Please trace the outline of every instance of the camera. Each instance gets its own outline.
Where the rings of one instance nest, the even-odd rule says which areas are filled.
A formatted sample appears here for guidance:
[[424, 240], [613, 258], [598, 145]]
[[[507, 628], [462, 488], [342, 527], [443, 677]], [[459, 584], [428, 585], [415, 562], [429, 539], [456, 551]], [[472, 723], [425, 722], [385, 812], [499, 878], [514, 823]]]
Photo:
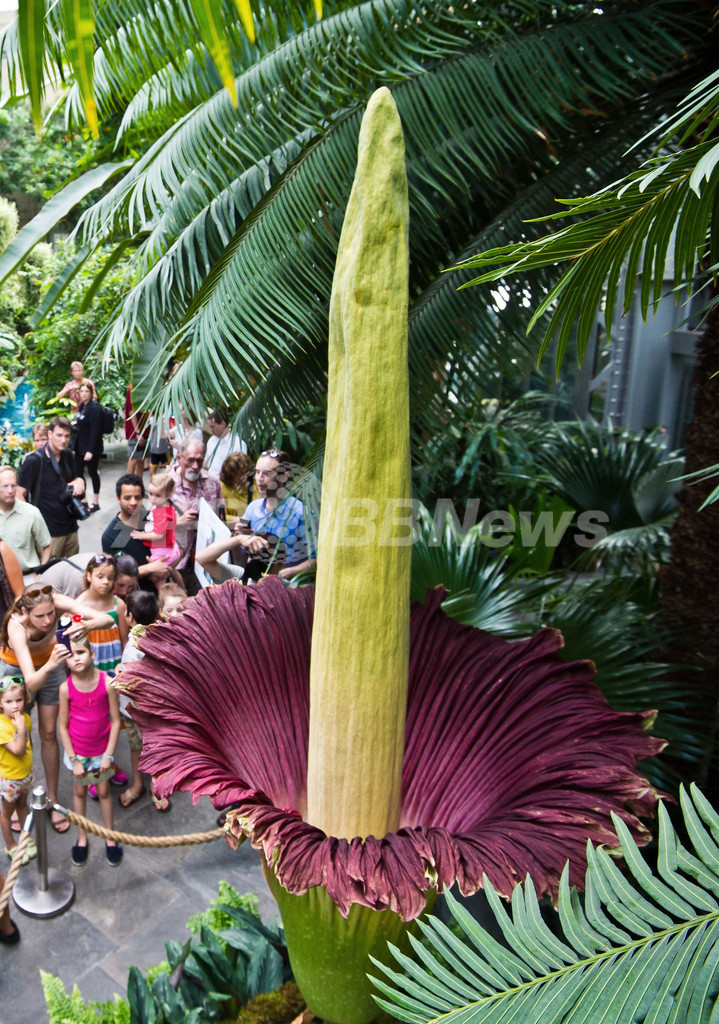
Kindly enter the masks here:
[[64, 502], [70, 515], [79, 520], [83, 520], [89, 517], [91, 513], [88, 508], [87, 503], [74, 495], [72, 485], [68, 485], [67, 494]]

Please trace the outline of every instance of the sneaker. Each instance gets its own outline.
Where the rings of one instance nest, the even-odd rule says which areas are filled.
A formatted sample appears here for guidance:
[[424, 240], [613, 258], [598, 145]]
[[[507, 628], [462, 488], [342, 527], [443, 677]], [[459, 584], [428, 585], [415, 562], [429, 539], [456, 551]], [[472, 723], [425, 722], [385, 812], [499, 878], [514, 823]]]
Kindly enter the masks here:
[[34, 839], [30, 836], [26, 849], [26, 855], [28, 859], [34, 859], [37, 855], [37, 848]]
[[122, 786], [127, 784], [128, 780], [126, 773], [120, 769], [117, 769], [114, 775], [110, 779], [110, 783], [117, 786]]
[[95, 784], [91, 784], [88, 788], [87, 792], [89, 797], [93, 800], [97, 801], [99, 799], [96, 786]]
[[86, 863], [88, 855], [88, 845], [83, 846], [76, 844], [72, 846], [71, 855], [71, 859], [73, 864], [80, 867]]
[[121, 863], [123, 856], [123, 848], [121, 844], [117, 844], [114, 846], [110, 846], [106, 844], [106, 856], [108, 861], [111, 866], [117, 866]]

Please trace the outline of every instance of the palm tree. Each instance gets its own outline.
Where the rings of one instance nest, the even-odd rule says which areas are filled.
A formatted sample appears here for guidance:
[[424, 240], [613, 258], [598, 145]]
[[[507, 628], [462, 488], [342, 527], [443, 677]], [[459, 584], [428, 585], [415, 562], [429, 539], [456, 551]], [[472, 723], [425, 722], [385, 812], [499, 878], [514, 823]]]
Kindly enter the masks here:
[[[370, 92], [383, 83], [392, 89], [405, 127], [411, 212], [410, 361], [415, 446], [447, 419], [452, 377], [469, 374], [479, 387], [528, 353], [522, 329], [527, 297], [518, 288], [505, 295], [488, 285], [481, 294], [455, 290], [462, 276], [440, 274], [459, 259], [525, 232], [529, 238], [544, 228], [521, 225], [521, 219], [542, 212], [553, 198], [587, 182], [599, 188], [621, 174], [623, 150], [672, 106], [677, 83], [698, 77], [710, 56], [702, 7], [661, 0], [597, 4], [520, 0], [476, 5], [433, 0], [418, 8], [405, 0], [326, 4], [323, 19], [317, 23], [313, 4], [268, 3], [257, 23], [257, 43], [250, 46], [237, 17], [225, 12], [238, 104], [235, 108], [186, 8], [173, 0], [161, 0], [150, 12], [134, 0], [129, 5], [105, 4], [97, 14], [94, 90], [101, 117], [123, 113], [117, 145], [133, 166], [113, 165], [119, 181], [82, 217], [76, 235], [79, 263], [100, 244], [134, 248], [134, 283], [101, 339], [107, 359], [133, 359], [137, 385], [147, 404], [158, 405], [160, 371], [172, 357], [183, 362], [164, 399], [200, 411], [212, 403], [238, 408], [247, 439], [263, 441], [283, 417], [299, 416], [326, 386], [327, 307], [339, 231], [353, 173], [360, 114]], [[49, 45], [56, 63], [64, 53], [63, 29], [51, 7]], [[68, 117], [83, 116], [78, 85], [67, 96]], [[23, 238], [0, 266], [2, 276], [23, 251]], [[548, 287], [557, 273], [552, 267], [531, 285]], [[8, 36], [3, 53], [12, 55], [15, 36]], [[149, 143], [142, 157], [130, 154]]]

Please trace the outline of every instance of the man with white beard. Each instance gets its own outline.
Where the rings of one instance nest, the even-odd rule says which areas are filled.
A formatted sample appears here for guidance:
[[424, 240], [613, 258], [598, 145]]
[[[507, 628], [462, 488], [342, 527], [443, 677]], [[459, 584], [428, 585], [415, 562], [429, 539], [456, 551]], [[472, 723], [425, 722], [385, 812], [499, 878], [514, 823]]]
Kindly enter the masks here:
[[204, 498], [215, 512], [221, 497], [220, 479], [202, 468], [204, 459], [204, 445], [202, 441], [190, 436], [183, 439], [178, 452], [177, 467], [171, 473], [176, 485], [172, 497], [172, 502], [178, 512], [177, 519], [176, 539], [181, 551], [181, 556], [177, 565], [189, 594], [197, 593], [199, 586], [194, 570], [194, 560], [198, 512], [200, 498]]

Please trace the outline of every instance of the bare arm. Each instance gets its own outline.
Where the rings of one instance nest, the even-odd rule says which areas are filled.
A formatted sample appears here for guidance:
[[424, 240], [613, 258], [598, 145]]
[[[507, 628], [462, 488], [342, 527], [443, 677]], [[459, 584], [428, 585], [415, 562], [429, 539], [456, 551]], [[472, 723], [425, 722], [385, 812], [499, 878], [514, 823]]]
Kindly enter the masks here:
[[82, 615], [83, 620], [81, 629], [73, 633], [67, 632], [75, 639], [79, 639], [92, 630], [109, 628], [115, 624], [110, 613], [100, 612], [90, 609], [78, 600], [57, 592], [53, 592], [53, 599], [55, 606], [59, 611]]
[[251, 554], [258, 554], [269, 548], [269, 543], [265, 538], [258, 536], [235, 535], [223, 540], [215, 541], [201, 551], [196, 553], [195, 558], [215, 582], [219, 582], [221, 578], [221, 568], [218, 560], [221, 555], [230, 550], [242, 547]]
[[62, 644], [56, 644], [53, 648], [49, 657], [43, 666], [36, 668], [33, 664], [27, 641], [27, 635], [23, 626], [13, 618], [8, 623], [8, 636], [9, 644], [13, 651], [29, 691], [34, 694], [43, 686], [51, 672], [66, 660], [69, 655], [67, 648]]
[[27, 730], [24, 713], [19, 710], [11, 719], [15, 727], [15, 735], [13, 739], [5, 744], [6, 749], [11, 753], [17, 756], [21, 757], [25, 754], [27, 746]]
[[24, 584], [21, 567], [16, 555], [12, 550], [4, 541], [0, 541], [0, 554], [2, 557], [10, 586], [15, 597], [20, 596], [23, 592], [24, 588]]
[[291, 579], [302, 571], [316, 567], [316, 558], [306, 559], [306, 560], [291, 567], [283, 567], [277, 575], [284, 579]]
[[128, 640], [129, 634], [129, 629], [126, 612], [126, 606], [124, 601], [120, 597], [116, 598], [117, 606], [117, 621], [122, 647], [124, 648]]

